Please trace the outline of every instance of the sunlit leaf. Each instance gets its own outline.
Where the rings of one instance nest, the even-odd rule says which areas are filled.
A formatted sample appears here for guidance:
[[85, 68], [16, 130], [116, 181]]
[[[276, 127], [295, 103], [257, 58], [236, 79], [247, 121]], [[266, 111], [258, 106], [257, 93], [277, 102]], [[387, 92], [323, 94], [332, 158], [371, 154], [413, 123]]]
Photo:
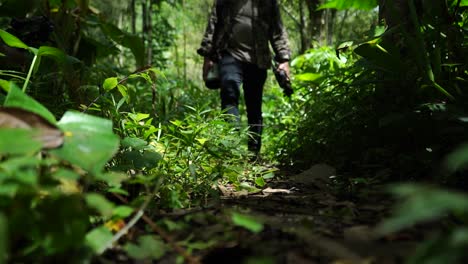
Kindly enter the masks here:
[[119, 144], [119, 138], [112, 132], [112, 122], [109, 120], [77, 112], [67, 111], [58, 124], [58, 125], [65, 134], [65, 142], [61, 149], [52, 150], [54, 154], [95, 174], [100, 172], [104, 167], [108, 160], [117, 152]]
[[132, 207], [126, 206], [119, 206], [115, 208], [114, 208], [113, 212], [113, 216], [120, 218], [125, 218], [129, 216], [133, 213], [134, 209]]
[[266, 183], [263, 177], [257, 177], [255, 180], [255, 184], [260, 187], [266, 186], [265, 185]]
[[5, 31], [0, 29], [0, 37], [6, 45], [16, 48], [29, 49], [29, 46], [24, 43], [19, 39], [15, 36]]
[[53, 47], [46, 46], [42, 46], [38, 49], [37, 56], [48, 57], [60, 64], [64, 64], [68, 62], [79, 62], [79, 60], [73, 57], [69, 56], [61, 50], [57, 48]]
[[241, 227], [245, 228], [250, 231], [254, 233], [258, 233], [262, 231], [264, 226], [261, 222], [254, 218], [253, 217], [238, 213], [234, 212], [233, 212], [231, 218], [234, 224]]
[[124, 228], [126, 224], [125, 223], [122, 219], [117, 219], [119, 220], [110, 220], [103, 225], [111, 231], [117, 232]]
[[351, 9], [370, 10], [376, 7], [377, 7], [377, 0], [329, 0], [328, 2], [320, 6], [319, 9], [336, 9], [340, 10]]
[[310, 82], [315, 83], [319, 83], [322, 79], [322, 75], [317, 73], [305, 73], [301, 74], [298, 74], [293, 77], [299, 81]]
[[106, 78], [103, 84], [103, 88], [105, 91], [109, 91], [115, 88], [118, 84], [118, 80], [116, 77]]

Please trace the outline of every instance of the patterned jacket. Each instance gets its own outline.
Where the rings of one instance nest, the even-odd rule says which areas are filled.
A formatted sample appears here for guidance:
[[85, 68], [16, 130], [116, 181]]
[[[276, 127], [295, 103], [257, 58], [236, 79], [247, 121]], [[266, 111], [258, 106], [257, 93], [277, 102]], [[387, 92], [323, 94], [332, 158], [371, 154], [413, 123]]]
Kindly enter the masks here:
[[[256, 64], [261, 68], [269, 68], [271, 64], [271, 57], [269, 43], [271, 43], [275, 56], [275, 60], [279, 62], [284, 62], [289, 60], [291, 55], [287, 34], [282, 23], [281, 17], [277, 0], [250, 0], [257, 2], [259, 7], [257, 11], [257, 15], [253, 18], [253, 30], [256, 37], [254, 51], [255, 49]], [[201, 56], [208, 57], [215, 61], [219, 59], [220, 52], [226, 49], [231, 32], [230, 27], [232, 22], [232, 18], [235, 14], [236, 10], [233, 6], [233, 1], [239, 0], [215, 0], [212, 9], [203, 39], [200, 47], [197, 51]]]

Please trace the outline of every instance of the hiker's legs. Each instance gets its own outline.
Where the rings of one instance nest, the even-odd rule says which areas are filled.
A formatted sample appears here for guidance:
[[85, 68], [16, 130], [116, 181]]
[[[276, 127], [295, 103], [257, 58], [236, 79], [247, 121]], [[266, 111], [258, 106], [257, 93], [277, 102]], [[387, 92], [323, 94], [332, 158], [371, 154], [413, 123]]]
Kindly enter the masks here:
[[221, 106], [223, 110], [227, 113], [235, 116], [235, 121], [238, 126], [240, 119], [238, 107], [240, 92], [240, 87], [243, 79], [242, 68], [242, 64], [231, 56], [230, 54], [224, 54], [220, 62], [220, 67], [221, 89], [220, 93], [221, 101]]
[[266, 69], [259, 69], [256, 65], [250, 64], [243, 64], [244, 75], [244, 82], [243, 86], [244, 90], [244, 97], [246, 105], [247, 114], [250, 134], [248, 142], [249, 151], [250, 150], [256, 153], [260, 153], [261, 143], [261, 135], [263, 126], [262, 109], [262, 103], [263, 89], [264, 85], [267, 75]]

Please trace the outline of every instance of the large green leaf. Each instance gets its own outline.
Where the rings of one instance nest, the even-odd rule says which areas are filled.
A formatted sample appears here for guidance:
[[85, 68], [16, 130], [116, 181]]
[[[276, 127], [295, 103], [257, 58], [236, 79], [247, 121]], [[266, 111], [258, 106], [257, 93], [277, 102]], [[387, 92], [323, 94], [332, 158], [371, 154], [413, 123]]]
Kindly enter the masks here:
[[377, 1], [378, 0], [329, 0], [328, 2], [320, 6], [319, 9], [336, 9], [340, 10], [351, 9], [370, 10], [378, 6]]
[[0, 38], [4, 41], [6, 45], [16, 48], [29, 49], [29, 46], [24, 43], [19, 39], [15, 36], [5, 31], [0, 29]]
[[112, 122], [109, 120], [73, 111], [67, 111], [57, 125], [65, 132], [65, 141], [63, 147], [52, 151], [55, 155], [95, 174], [99, 173], [104, 167], [108, 160], [111, 159], [118, 149], [119, 143], [119, 139], [112, 131]]
[[53, 114], [45, 107], [34, 99], [30, 97], [21, 91], [14, 83], [10, 82], [8, 94], [3, 106], [12, 107], [17, 107], [37, 114], [53, 124], [56, 124], [56, 120]]
[[32, 154], [38, 152], [42, 146], [40, 142], [33, 139], [34, 137], [34, 133], [32, 130], [20, 129], [0, 129], [0, 154]]
[[59, 49], [54, 47], [46, 46], [42, 46], [38, 49], [37, 54], [37, 56], [44, 57], [48, 57], [60, 64], [72, 63], [76, 63], [80, 61], [76, 58], [68, 55], [66, 53]]

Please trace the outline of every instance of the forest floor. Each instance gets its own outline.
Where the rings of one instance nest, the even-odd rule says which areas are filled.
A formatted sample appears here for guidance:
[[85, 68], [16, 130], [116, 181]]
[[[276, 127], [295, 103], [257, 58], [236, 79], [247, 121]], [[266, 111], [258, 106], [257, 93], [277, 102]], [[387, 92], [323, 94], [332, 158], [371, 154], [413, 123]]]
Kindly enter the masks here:
[[[331, 182], [336, 172], [332, 167], [320, 163], [297, 175], [285, 176], [267, 183], [263, 190], [255, 192], [237, 192], [226, 186], [219, 187], [223, 195], [209, 206], [152, 215], [151, 219], [165, 219], [157, 222], [170, 236], [178, 250], [168, 249], [168, 253], [156, 263], [183, 263], [179, 249], [185, 250], [185, 263], [236, 263], [259, 264], [279, 263], [296, 264], [306, 263], [361, 264], [369, 264], [373, 263], [386, 264], [402, 263], [404, 258], [416, 247], [416, 235], [409, 233], [381, 237], [374, 229], [389, 214], [394, 203], [384, 186], [368, 186], [356, 192], [352, 197], [339, 197]], [[124, 258], [121, 262], [129, 263]]]
[[317, 263], [354, 264], [375, 263], [384, 264], [401, 263], [416, 245], [413, 234], [400, 234], [390, 237], [381, 236], [375, 231], [375, 227], [390, 213], [393, 202], [385, 186], [368, 186], [355, 193], [352, 199], [336, 196], [337, 191], [333, 189], [331, 182], [336, 175], [336, 171], [330, 166], [319, 164], [297, 175], [286, 176], [281, 180], [277, 180], [269, 183], [268, 187], [258, 194], [240, 195], [225, 193], [222, 204], [225, 209], [230, 210], [235, 209], [255, 216], [263, 222], [265, 226], [264, 230], [256, 234], [246, 232], [240, 233], [236, 243], [232, 244], [230, 248], [224, 247], [213, 250], [203, 257], [203, 263]]

